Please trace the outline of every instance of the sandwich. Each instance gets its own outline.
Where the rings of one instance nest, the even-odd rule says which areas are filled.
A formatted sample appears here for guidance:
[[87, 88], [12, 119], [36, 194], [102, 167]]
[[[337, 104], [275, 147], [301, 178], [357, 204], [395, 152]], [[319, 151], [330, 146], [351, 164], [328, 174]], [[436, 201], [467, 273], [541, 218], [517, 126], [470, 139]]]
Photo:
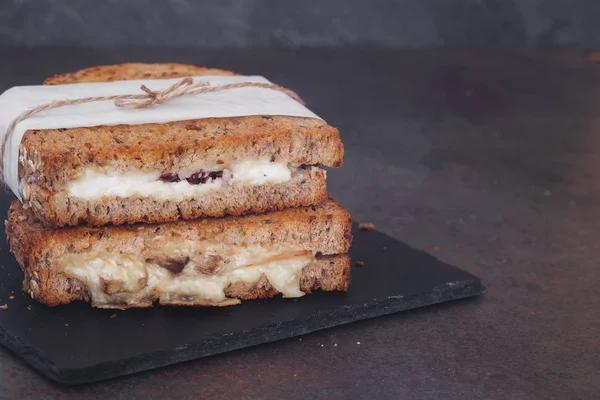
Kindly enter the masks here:
[[[76, 226], [83, 224], [94, 226], [172, 222], [179, 219], [194, 220], [203, 217], [239, 216], [321, 204], [327, 200], [325, 167], [341, 167], [343, 157], [343, 146], [337, 129], [317, 118], [270, 115], [256, 115], [228, 118], [208, 118], [164, 123], [27, 130], [20, 143], [18, 170], [22, 200], [39, 221], [50, 227]], [[47, 79], [43, 84], [52, 85], [138, 79], [149, 80], [207, 75], [233, 76], [233, 72], [176, 64], [125, 64], [95, 67]]]
[[53, 229], [37, 220], [33, 208], [15, 200], [11, 205], [6, 223], [8, 243], [24, 273], [24, 291], [37, 301], [52, 306], [79, 300], [91, 302], [93, 307], [122, 309], [137, 307], [149, 307], [154, 305], [225, 306], [237, 304], [242, 300], [268, 298], [280, 294], [284, 297], [299, 297], [317, 290], [328, 291], [346, 291], [350, 282], [350, 260], [347, 254], [352, 240], [350, 215], [332, 198], [319, 205], [239, 217], [209, 218], [192, 221], [178, 221], [161, 224], [142, 224], [98, 227], [82, 226]]

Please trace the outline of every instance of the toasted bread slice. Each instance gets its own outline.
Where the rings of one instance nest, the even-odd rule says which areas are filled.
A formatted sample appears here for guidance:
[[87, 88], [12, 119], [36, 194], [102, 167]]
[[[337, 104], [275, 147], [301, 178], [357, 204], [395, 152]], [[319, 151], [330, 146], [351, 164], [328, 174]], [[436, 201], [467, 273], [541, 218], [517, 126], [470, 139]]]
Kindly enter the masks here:
[[190, 76], [211, 75], [236, 75], [232, 72], [220, 69], [215, 69], [191, 65], [172, 63], [156, 64], [134, 63], [126, 63], [122, 64], [98, 66], [83, 69], [75, 72], [63, 74], [58, 74], [44, 81], [44, 85], [55, 85], [90, 82], [106, 82], [122, 80], [149, 79], [166, 79]]
[[[340, 167], [343, 159], [343, 146], [337, 129], [318, 119], [281, 116], [248, 116], [233, 118], [215, 118], [156, 124], [105, 126], [82, 128], [31, 130], [26, 132], [21, 142], [19, 172], [23, 185], [22, 193], [25, 204], [29, 205], [39, 220], [51, 227], [73, 226], [86, 223], [96, 226], [142, 222], [168, 222], [180, 219], [194, 219], [204, 216], [240, 215], [301, 206], [316, 205], [326, 200], [325, 175], [320, 166]], [[177, 64], [125, 64], [91, 68], [47, 79], [45, 84], [60, 84], [111, 80], [168, 78], [195, 75], [234, 74], [231, 72]], [[245, 180], [228, 178], [244, 175], [239, 171], [256, 171], [254, 175]], [[220, 185], [219, 190], [204, 190], [206, 182]], [[114, 190], [111, 182], [120, 182], [120, 190]]]
[[284, 296], [296, 297], [314, 290], [346, 290], [350, 281], [348, 251], [352, 239], [350, 214], [332, 199], [320, 205], [242, 217], [211, 218], [162, 224], [140, 224], [97, 228], [82, 226], [59, 229], [48, 228], [39, 222], [29, 208], [16, 201], [11, 206], [6, 224], [7, 236], [11, 251], [25, 273], [24, 288], [34, 299], [49, 305], [65, 304], [75, 300], [91, 301], [95, 307], [110, 308], [148, 307], [157, 301], [161, 304], [216, 305], [236, 304], [242, 299], [271, 297], [281, 292]]

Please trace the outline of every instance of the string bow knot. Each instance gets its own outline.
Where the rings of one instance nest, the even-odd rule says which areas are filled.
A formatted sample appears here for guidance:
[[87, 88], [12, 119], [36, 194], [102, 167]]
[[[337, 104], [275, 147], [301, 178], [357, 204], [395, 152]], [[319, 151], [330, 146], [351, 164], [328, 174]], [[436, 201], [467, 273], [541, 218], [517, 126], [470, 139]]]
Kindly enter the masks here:
[[118, 107], [122, 107], [132, 109], [136, 109], [151, 108], [168, 100], [184, 96], [190, 94], [191, 90], [198, 88], [209, 86], [209, 82], [202, 82], [194, 83], [192, 77], [187, 77], [162, 91], [154, 91], [143, 85], [139, 88], [147, 94], [143, 95], [132, 95], [128, 97], [115, 99], [115, 105]]

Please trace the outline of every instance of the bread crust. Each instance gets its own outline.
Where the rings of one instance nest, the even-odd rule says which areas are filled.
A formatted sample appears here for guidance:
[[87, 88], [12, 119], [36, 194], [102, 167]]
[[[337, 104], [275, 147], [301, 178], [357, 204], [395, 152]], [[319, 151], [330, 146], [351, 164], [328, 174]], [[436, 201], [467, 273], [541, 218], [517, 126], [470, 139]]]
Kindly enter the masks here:
[[[319, 164], [331, 167], [341, 167], [343, 159], [344, 149], [337, 129], [318, 119], [282, 116], [249, 116], [243, 117], [201, 119], [158, 124], [103, 126], [83, 128], [33, 130], [26, 131], [20, 146], [19, 173], [24, 183], [24, 201], [31, 204], [39, 218], [53, 226], [63, 226], [71, 217], [49, 200], [65, 190], [67, 185], [89, 168], [103, 167], [120, 173], [135, 170], [145, 172], [165, 171], [187, 169], [202, 161], [208, 164], [227, 163], [237, 160], [265, 159], [294, 166]], [[129, 79], [155, 79], [196, 75], [232, 75], [232, 72], [178, 64], [124, 64], [95, 67], [47, 79], [45, 84], [58, 84]], [[125, 219], [137, 222], [145, 221], [133, 215]], [[88, 209], [104, 205], [99, 200]], [[120, 217], [115, 221], [106, 220], [101, 223], [119, 223]], [[238, 214], [258, 209], [250, 207]], [[293, 207], [298, 203], [290, 203], [285, 207]], [[87, 221], [76, 218], [80, 224]], [[92, 221], [96, 218], [91, 210]], [[156, 204], [158, 209], [165, 204]]]
[[[350, 214], [331, 198], [322, 205], [241, 217], [210, 218], [193, 221], [180, 221], [163, 224], [146, 224], [114, 226], [99, 228], [84, 226], [60, 229], [51, 229], [37, 221], [31, 209], [17, 201], [12, 202], [6, 223], [7, 237], [11, 250], [25, 274], [24, 289], [32, 298], [49, 305], [64, 304], [74, 300], [90, 300], [89, 294], [83, 283], [56, 270], [59, 260], [66, 255], [94, 251], [110, 254], [143, 254], [146, 250], [171, 241], [190, 240], [197, 241], [210, 240], [214, 242], [239, 246], [254, 245], [269, 247], [280, 245], [303, 248], [322, 254], [315, 266], [306, 267], [301, 278], [302, 290], [306, 292], [313, 290], [345, 290], [349, 282], [349, 262], [344, 254], [349, 250], [352, 240]], [[263, 298], [275, 295], [274, 289], [261, 280], [254, 286], [243, 287], [235, 286], [228, 289], [230, 297], [240, 299]], [[321, 262], [328, 256], [337, 257], [330, 266]], [[146, 303], [137, 305], [143, 307], [151, 305]]]
[[139, 63], [122, 63], [124, 64], [107, 65], [91, 67], [79, 70], [71, 73], [59, 74], [46, 79], [43, 83], [45, 85], [55, 85], [75, 83], [94, 82], [107, 82], [121, 80], [144, 79], [166, 79], [197, 75], [237, 75], [230, 71], [176, 63], [157, 63], [153, 64]]

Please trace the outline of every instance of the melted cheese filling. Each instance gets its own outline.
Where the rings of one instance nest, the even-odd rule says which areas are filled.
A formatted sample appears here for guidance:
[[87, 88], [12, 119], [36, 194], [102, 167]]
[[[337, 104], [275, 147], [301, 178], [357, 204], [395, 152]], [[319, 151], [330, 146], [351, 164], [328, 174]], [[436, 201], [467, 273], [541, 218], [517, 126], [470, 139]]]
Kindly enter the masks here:
[[[225, 289], [231, 284], [238, 282], [254, 284], [264, 275], [273, 287], [285, 297], [300, 297], [304, 295], [300, 288], [300, 279], [303, 268], [315, 260], [315, 254], [304, 251], [295, 250], [268, 249], [258, 246], [243, 247], [184, 241], [180, 243], [171, 243], [163, 249], [161, 255], [138, 256], [121, 254], [109, 256], [105, 253], [83, 253], [66, 256], [61, 266], [67, 275], [81, 280], [89, 289], [93, 305], [97, 307], [113, 308], [125, 304], [133, 304], [148, 303], [149, 298], [157, 298], [167, 302], [174, 300], [180, 302], [217, 304], [232, 300], [225, 295]], [[187, 260], [180, 270], [169, 269], [165, 260], [181, 259], [182, 256]], [[212, 271], [202, 270], [197, 264], [207, 259], [211, 261]]]
[[[138, 171], [118, 172], [107, 170], [96, 170], [88, 169], [77, 179], [69, 183], [67, 187], [69, 196], [89, 200], [98, 199], [104, 196], [126, 198], [135, 196], [156, 198], [161, 200], [182, 201], [186, 198], [194, 197], [210, 191], [216, 191], [230, 185], [260, 185], [270, 183], [282, 183], [291, 180], [297, 169], [284, 163], [277, 163], [265, 159], [236, 162], [228, 165], [203, 166], [205, 171], [223, 171], [223, 177], [208, 181], [202, 184], [191, 184], [184, 179], [178, 182], [165, 182], [160, 180], [161, 172], [142, 172]], [[196, 168], [192, 170], [171, 171], [182, 177], [188, 177], [201, 168]]]

